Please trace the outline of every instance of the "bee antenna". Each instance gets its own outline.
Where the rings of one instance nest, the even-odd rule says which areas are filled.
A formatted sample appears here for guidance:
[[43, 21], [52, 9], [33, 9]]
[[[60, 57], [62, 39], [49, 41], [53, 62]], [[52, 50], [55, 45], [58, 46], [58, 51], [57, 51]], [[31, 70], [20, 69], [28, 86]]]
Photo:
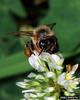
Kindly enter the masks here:
[[45, 25], [48, 26], [52, 31], [53, 28], [56, 24], [57, 23], [53, 23]]

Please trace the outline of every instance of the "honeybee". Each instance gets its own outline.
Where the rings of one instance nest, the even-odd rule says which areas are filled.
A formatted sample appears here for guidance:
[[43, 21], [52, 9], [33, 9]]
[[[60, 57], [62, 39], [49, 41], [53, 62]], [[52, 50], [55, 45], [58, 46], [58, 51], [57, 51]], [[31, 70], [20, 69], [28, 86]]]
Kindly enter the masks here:
[[20, 37], [23, 36], [28, 36], [26, 37], [30, 38], [30, 42], [29, 40], [25, 45], [25, 47], [24, 52], [27, 57], [29, 57], [33, 54], [35, 53], [32, 51], [36, 51], [39, 55], [44, 51], [45, 52], [47, 52], [51, 54], [55, 53], [59, 51], [59, 46], [57, 40], [57, 39], [54, 32], [52, 32], [52, 28], [56, 25], [56, 23], [52, 23], [52, 24], [45, 25], [41, 25], [31, 30], [26, 30], [28, 29], [24, 30], [23, 29], [16, 33], [15, 35]]

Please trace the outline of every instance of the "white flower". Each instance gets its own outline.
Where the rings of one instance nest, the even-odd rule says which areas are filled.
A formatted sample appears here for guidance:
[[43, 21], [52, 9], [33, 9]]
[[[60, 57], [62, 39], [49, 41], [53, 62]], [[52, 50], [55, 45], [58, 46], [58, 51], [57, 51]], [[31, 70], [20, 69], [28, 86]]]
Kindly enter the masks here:
[[38, 71], [38, 73], [31, 73], [28, 75], [28, 79], [24, 79], [24, 82], [18, 82], [16, 83], [18, 86], [23, 88], [22, 92], [24, 95], [24, 99], [22, 100], [59, 100], [60, 92], [64, 92], [65, 96], [71, 96], [75, 95], [74, 90], [75, 89], [80, 88], [76, 86], [80, 83], [80, 78], [76, 78], [74, 75], [74, 74], [78, 67], [78, 64], [77, 64], [72, 67], [69, 65], [67, 65], [66, 69], [67, 71], [62, 73], [63, 66], [62, 65], [64, 60], [62, 55], [58, 53], [56, 54], [50, 54], [46, 52], [42, 52], [40, 55], [36, 52], [34, 50], [34, 54], [31, 55], [28, 60], [29, 60], [29, 62], [32, 66], [32, 67]]
[[28, 99], [30, 97], [30, 93], [25, 93], [24, 96], [25, 99]]
[[36, 77], [36, 74], [31, 72], [28, 76], [28, 78], [32, 78]]
[[44, 93], [37, 93], [38, 98], [39, 97], [42, 97], [46, 94]]
[[[30, 98], [36, 98], [38, 96], [32, 93], [25, 93], [24, 96], [25, 99], [29, 100]], [[34, 99], [30, 99], [32, 100]]]
[[48, 97], [44, 97], [44, 100], [56, 100], [56, 97], [54, 96], [50, 97], [52, 96]]
[[64, 60], [64, 59], [61, 53], [57, 54], [53, 54], [51, 55], [52, 57], [55, 61], [57, 65], [61, 66], [63, 64]]
[[29, 59], [29, 62], [34, 69], [39, 70], [39, 67], [41, 66], [38, 66], [37, 61], [39, 58], [33, 54], [29, 57], [28, 61]]
[[56, 78], [56, 74], [55, 73], [50, 71], [51, 72], [48, 72], [44, 73], [45, 77], [50, 78], [54, 78], [55, 79]]
[[58, 84], [65, 86], [66, 81], [65, 78], [66, 73], [62, 73], [62, 74], [58, 76], [57, 81]]
[[44, 92], [49, 93], [54, 91], [54, 87], [49, 87], [45, 89]]
[[55, 73], [54, 73], [50, 71], [51, 72], [48, 72], [44, 73], [45, 76], [49, 78], [52, 77], [56, 76], [55, 75]]
[[[50, 54], [46, 52], [42, 52], [41, 55], [40, 55], [43, 60], [47, 62], [51, 70], [51, 68], [53, 68], [58, 70], [62, 70], [64, 68], [61, 66], [63, 62], [62, 63], [63, 57], [61, 61], [60, 55], [59, 57], [57, 54]], [[58, 64], [59, 61], [61, 64]]]
[[41, 75], [36, 75], [35, 79], [39, 80], [42, 79], [40, 80], [45, 80], [45, 77]]
[[35, 92], [35, 89], [28, 89], [30, 90], [26, 89], [28, 90], [23, 90], [22, 93], [26, 93], [29, 92], [27, 93], [34, 92]]
[[59, 56], [55, 54], [50, 55], [49, 53], [43, 52], [39, 55], [38, 56], [36, 52], [33, 52], [36, 54], [32, 54], [29, 58], [29, 60], [28, 58], [29, 62], [33, 68], [37, 70], [38, 71], [47, 71], [48, 70], [46, 65], [45, 62], [47, 63], [50, 70], [53, 68], [58, 70], [62, 70], [64, 68], [61, 66], [63, 62], [63, 58], [62, 58]]
[[41, 71], [46, 71], [47, 68], [46, 67], [45, 62], [41, 60], [40, 56], [32, 54], [29, 58], [29, 60], [28, 58], [29, 62], [33, 68], [37, 70], [38, 71], [43, 72]]
[[26, 88], [26, 83], [24, 82], [17, 82], [16, 85], [23, 88]]
[[62, 85], [68, 92], [74, 92], [74, 89], [76, 89], [78, 84], [79, 84], [79, 79], [74, 77], [74, 75], [73, 75], [77, 69], [78, 67], [78, 65], [74, 65], [72, 68], [72, 70], [68, 73], [66, 72], [65, 74], [65, 72], [60, 75], [59, 75], [57, 80], [58, 84]]

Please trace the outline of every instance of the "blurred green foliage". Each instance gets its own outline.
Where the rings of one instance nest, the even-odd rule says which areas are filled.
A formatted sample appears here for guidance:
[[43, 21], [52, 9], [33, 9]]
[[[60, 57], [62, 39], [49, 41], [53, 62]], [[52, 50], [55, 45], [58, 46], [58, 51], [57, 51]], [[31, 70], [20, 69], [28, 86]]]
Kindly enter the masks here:
[[[24, 73], [31, 70], [32, 69], [29, 64], [27, 60], [24, 56], [23, 51], [23, 49], [20, 43], [19, 39], [18, 39], [8, 33], [14, 32], [17, 30], [17, 26], [16, 24], [10, 15], [10, 11], [12, 11], [20, 16], [25, 17], [25, 11], [21, 4], [20, 0], [0, 0], [0, 79], [7, 78], [5, 77], [10, 77], [14, 75], [18, 75], [19, 74]], [[65, 58], [66, 57], [69, 57], [77, 54], [80, 53], [80, 12], [80, 1], [78, 0], [50, 0], [49, 3], [50, 8], [49, 9], [45, 18], [41, 19], [39, 19], [39, 23], [41, 24], [45, 24], [49, 23], [56, 22], [57, 24], [54, 29], [55, 32], [58, 39], [59, 45], [60, 45], [60, 49], [63, 53]], [[19, 100], [20, 96], [21, 97], [19, 93], [20, 93], [16, 85], [15, 87], [15, 82], [18, 81], [15, 77], [15, 80], [10, 81], [2, 82], [0, 88], [0, 100]], [[78, 62], [80, 62], [80, 58], [79, 57]]]
[[14, 79], [10, 79], [5, 81], [4, 80], [0, 82], [0, 100], [20, 100], [22, 97], [22, 95], [20, 91], [22, 90], [18, 88], [15, 84], [18, 79], [18, 78]]

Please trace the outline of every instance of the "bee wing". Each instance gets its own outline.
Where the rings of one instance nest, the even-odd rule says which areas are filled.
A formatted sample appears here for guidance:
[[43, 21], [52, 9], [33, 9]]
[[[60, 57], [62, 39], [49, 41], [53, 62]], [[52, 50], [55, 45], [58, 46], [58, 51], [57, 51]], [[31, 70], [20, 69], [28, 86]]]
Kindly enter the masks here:
[[33, 36], [33, 28], [31, 27], [25, 26], [21, 26], [18, 32], [11, 33], [15, 36], [18, 37], [19, 37], [20, 41], [22, 45], [28, 44], [29, 41], [31, 41], [31, 37]]
[[31, 31], [19, 31], [18, 34], [19, 38], [20, 36], [20, 41], [22, 45], [26, 45], [24, 44], [28, 45], [31, 40], [32, 35], [33, 37], [33, 32]]
[[28, 36], [32, 37], [33, 35], [33, 33], [29, 31], [17, 31], [19, 32], [14, 32], [13, 34], [18, 37], [24, 36]]

